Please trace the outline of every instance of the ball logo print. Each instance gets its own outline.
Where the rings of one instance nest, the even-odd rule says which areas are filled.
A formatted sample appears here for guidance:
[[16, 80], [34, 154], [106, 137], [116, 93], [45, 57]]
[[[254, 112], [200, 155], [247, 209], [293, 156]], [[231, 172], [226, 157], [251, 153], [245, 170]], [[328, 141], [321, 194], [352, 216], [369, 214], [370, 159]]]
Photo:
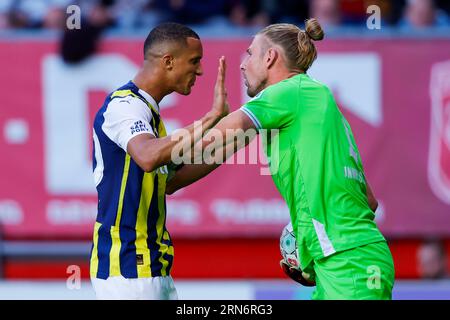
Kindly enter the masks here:
[[284, 227], [280, 239], [280, 248], [281, 254], [284, 260], [289, 266], [297, 268], [299, 267], [296, 239], [294, 233], [293, 228], [291, 223], [290, 223]]
[[431, 75], [430, 88], [431, 104], [430, 143], [429, 148], [428, 173], [430, 186], [436, 196], [444, 202], [450, 204], [450, 61], [433, 64]]

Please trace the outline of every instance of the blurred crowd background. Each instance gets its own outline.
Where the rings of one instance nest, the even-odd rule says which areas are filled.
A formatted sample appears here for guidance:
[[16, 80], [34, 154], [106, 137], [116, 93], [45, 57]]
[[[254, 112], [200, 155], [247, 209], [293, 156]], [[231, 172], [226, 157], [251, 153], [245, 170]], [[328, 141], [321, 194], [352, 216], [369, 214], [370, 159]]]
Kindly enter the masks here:
[[376, 4], [380, 7], [383, 25], [398, 28], [421, 28], [445, 26], [450, 26], [450, 2], [442, 0], [331, 0], [92, 0], [1, 0], [0, 5], [0, 29], [57, 29], [65, 27], [66, 10], [69, 5], [75, 4], [82, 8], [83, 23], [109, 28], [128, 29], [147, 27], [167, 20], [193, 25], [201, 25], [209, 27], [258, 27], [277, 22], [286, 22], [301, 24], [309, 17], [316, 17], [327, 28], [332, 28], [336, 26], [365, 26], [367, 17], [366, 8], [370, 5]]

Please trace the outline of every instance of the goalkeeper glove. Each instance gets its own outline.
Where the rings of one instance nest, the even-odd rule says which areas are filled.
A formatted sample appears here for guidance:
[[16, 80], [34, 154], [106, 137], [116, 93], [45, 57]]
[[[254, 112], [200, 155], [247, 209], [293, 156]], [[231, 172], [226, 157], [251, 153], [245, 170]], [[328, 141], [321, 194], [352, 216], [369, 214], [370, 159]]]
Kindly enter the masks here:
[[295, 281], [303, 285], [308, 287], [315, 286], [316, 284], [313, 278], [310, 274], [304, 272], [300, 269], [295, 268], [290, 266], [282, 259], [281, 261], [280, 259], [280, 265], [285, 274]]

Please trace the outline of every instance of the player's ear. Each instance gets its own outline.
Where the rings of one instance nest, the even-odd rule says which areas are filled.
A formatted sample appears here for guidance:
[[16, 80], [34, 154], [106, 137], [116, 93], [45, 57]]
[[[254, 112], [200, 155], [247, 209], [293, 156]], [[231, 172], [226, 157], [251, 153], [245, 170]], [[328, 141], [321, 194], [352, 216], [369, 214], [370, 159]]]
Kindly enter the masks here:
[[173, 68], [174, 61], [174, 57], [173, 56], [169, 54], [165, 54], [162, 58], [163, 65], [166, 70], [172, 70]]
[[279, 51], [274, 48], [270, 48], [267, 50], [266, 57], [266, 64], [268, 69], [270, 69], [275, 63], [279, 57]]

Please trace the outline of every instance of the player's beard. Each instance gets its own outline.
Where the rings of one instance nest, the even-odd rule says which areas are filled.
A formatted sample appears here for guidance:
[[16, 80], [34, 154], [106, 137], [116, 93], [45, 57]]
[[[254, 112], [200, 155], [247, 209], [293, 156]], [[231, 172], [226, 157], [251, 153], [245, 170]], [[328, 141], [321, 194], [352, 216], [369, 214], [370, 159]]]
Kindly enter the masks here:
[[176, 92], [183, 95], [188, 95], [190, 94], [195, 83], [195, 78], [192, 80], [191, 80], [185, 85], [177, 91]]
[[247, 81], [247, 95], [252, 98], [255, 96], [265, 88], [267, 83], [267, 79], [266, 79], [262, 81], [256, 86], [250, 86], [250, 85]]

